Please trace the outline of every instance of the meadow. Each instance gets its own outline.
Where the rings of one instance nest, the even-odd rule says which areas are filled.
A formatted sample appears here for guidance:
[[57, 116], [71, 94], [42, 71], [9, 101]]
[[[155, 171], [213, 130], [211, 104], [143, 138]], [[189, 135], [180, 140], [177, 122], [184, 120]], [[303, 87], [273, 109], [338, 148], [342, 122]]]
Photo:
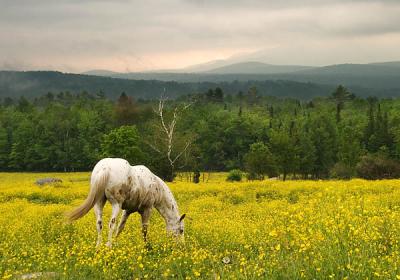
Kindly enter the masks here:
[[[231, 183], [225, 182], [225, 175], [212, 174], [208, 181], [195, 184], [181, 180], [169, 184], [178, 202], [181, 213], [187, 213], [185, 239], [185, 244], [177, 244], [166, 236], [164, 223], [157, 212], [152, 217], [149, 232], [149, 244], [144, 243], [141, 236], [139, 214], [130, 216], [126, 227], [112, 249], [103, 246], [96, 252], [95, 247], [96, 237], [95, 220], [93, 211], [73, 224], [68, 224], [64, 218], [64, 213], [83, 201], [89, 190], [89, 173], [62, 173], [58, 174], [22, 173], [0, 173], [0, 279], [21, 279], [28, 274], [43, 273], [41, 278], [68, 279], [157, 279], [161, 278], [192, 279], [400, 279], [400, 182], [396, 180], [366, 181], [362, 180], [340, 181], [262, 181]], [[64, 182], [42, 187], [34, 185], [36, 179], [49, 176], [61, 178]], [[110, 208], [108, 203], [105, 209], [104, 223], [108, 223]], [[103, 233], [106, 240], [107, 228]]]

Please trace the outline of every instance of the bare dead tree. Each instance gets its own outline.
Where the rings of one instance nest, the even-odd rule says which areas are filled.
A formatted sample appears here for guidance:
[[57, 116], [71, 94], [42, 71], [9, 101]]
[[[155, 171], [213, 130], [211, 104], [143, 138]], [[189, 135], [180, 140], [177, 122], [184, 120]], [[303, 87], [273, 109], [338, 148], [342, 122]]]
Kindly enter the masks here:
[[176, 107], [174, 108], [171, 120], [168, 122], [166, 119], [164, 112], [164, 106], [167, 99], [162, 96], [159, 101], [158, 108], [154, 110], [160, 120], [160, 130], [162, 135], [162, 139], [166, 144], [166, 150], [160, 149], [155, 145], [148, 143], [151, 148], [157, 152], [161, 154], [166, 154], [166, 157], [168, 160], [170, 168], [170, 174], [171, 178], [165, 178], [168, 180], [172, 180], [175, 169], [175, 165], [178, 160], [187, 150], [191, 144], [191, 140], [185, 141], [184, 147], [183, 147], [178, 153], [175, 140], [175, 130], [178, 119], [180, 114], [191, 106], [191, 103], [187, 104], [180, 108]]

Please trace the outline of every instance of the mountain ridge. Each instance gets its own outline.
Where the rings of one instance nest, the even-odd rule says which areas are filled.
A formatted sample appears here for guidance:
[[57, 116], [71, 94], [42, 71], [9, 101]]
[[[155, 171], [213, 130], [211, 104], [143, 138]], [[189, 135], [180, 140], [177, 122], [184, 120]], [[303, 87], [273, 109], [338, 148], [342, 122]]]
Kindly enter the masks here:
[[[183, 82], [139, 79], [137, 80], [76, 74], [48, 71], [28, 71], [24, 72], [12, 71], [0, 71], [0, 98], [10, 97], [15, 98], [22, 96], [32, 99], [50, 92], [54, 93], [65, 92], [77, 93], [86, 92], [93, 94], [101, 93], [107, 97], [115, 100], [123, 92], [136, 98], [149, 99], [159, 98], [164, 91], [171, 98], [176, 98], [185, 95], [205, 92], [209, 89], [219, 87], [227, 94], [236, 94], [240, 91], [246, 92], [255, 85], [259, 94], [284, 98], [294, 98], [308, 100], [318, 96], [322, 97], [330, 95], [339, 83], [314, 83], [305, 78], [306, 81], [299, 81], [282, 79], [278, 76], [254, 75], [241, 76], [233, 75], [219, 75], [199, 76], [204, 78], [208, 81]], [[359, 96], [367, 97], [372, 95], [380, 97], [400, 97], [400, 80], [395, 77], [396, 83], [394, 87], [383, 86], [376, 88], [365, 87], [347, 83], [343, 84], [352, 92]], [[220, 80], [209, 81], [212, 77], [222, 78]], [[246, 77], [246, 80], [239, 80], [240, 77]], [[193, 79], [200, 77], [188, 75]], [[385, 85], [384, 81], [379, 81]]]
[[[251, 73], [261, 71], [257, 70], [246, 70], [245, 73], [236, 73], [220, 71], [214, 69], [217, 73], [211, 71], [195, 73], [163, 72], [143, 72], [121, 73], [106, 76], [116, 78], [142, 80], [154, 80], [184, 82], [219, 82], [246, 81], [255, 80], [259, 81], [268, 80], [286, 80], [300, 82], [307, 82], [320, 84], [333, 85], [343, 84], [349, 86], [377, 89], [396, 89], [400, 88], [400, 62], [392, 61], [394, 62], [380, 62], [365, 64], [359, 64], [351, 63], [330, 65], [305, 69], [298, 69], [296, 71], [286, 72], [281, 69], [290, 69], [288, 68], [278, 68], [268, 73]], [[237, 64], [237, 63], [227, 67], [236, 69], [242, 65], [253, 66], [264, 66], [269, 64], [257, 63], [243, 63]], [[275, 66], [273, 67], [294, 67], [292, 66]], [[239, 69], [232, 72], [240, 72]], [[296, 67], [304, 67], [302, 66], [293, 66]]]
[[[316, 66], [294, 65], [280, 65], [254, 61], [247, 61], [232, 63], [228, 63], [223, 60], [216, 60], [205, 63], [189, 66], [181, 69], [161, 70], [126, 72], [119, 72], [102, 69], [95, 69], [83, 72], [80, 74], [97, 75], [103, 76], [110, 75], [118, 76], [136, 74], [158, 74], [162, 73], [173, 74], [268, 74], [292, 72], [302, 70], [316, 68]], [[246, 71], [239, 70], [244, 67]]]
[[[121, 73], [99, 69], [80, 74], [65, 73], [54, 71], [0, 71], [0, 97], [17, 97], [23, 95], [34, 97], [49, 92], [58, 92], [63, 91], [78, 92], [87, 91], [93, 93], [104, 92], [113, 99], [123, 92], [139, 98], [157, 98], [166, 88], [172, 98], [187, 94], [192, 94], [206, 91], [210, 88], [220, 87], [230, 94], [234, 94], [240, 91], [246, 92], [250, 86], [258, 86], [261, 94], [285, 97], [292, 97], [309, 98], [328, 95], [337, 85], [342, 84], [360, 96], [374, 95], [380, 97], [400, 97], [400, 62], [393, 61], [391, 62], [378, 62], [366, 64], [340, 64], [308, 68], [299, 70], [297, 66], [280, 66], [255, 62], [243, 62], [226, 66], [222, 69], [197, 73], [151, 72]], [[243, 69], [248, 66], [247, 73], [231, 73], [235, 69]], [[266, 66], [272, 73], [264, 74]], [[297, 70], [298, 71], [276, 73], [280, 71]], [[259, 67], [258, 71], [253, 69]], [[262, 73], [252, 73], [257, 71]]]
[[254, 61], [249, 61], [247, 62], [241, 62], [232, 64], [225, 66], [219, 67], [202, 73], [226, 74], [271, 74], [288, 73], [315, 68], [311, 66], [293, 65], [277, 65]]

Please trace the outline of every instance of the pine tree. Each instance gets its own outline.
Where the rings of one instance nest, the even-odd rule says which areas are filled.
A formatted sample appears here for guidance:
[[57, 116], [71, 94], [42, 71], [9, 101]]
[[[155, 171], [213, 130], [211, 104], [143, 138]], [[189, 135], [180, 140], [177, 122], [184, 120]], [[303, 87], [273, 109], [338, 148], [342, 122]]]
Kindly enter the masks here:
[[354, 99], [354, 95], [349, 92], [344, 86], [341, 85], [340, 84], [332, 94], [332, 98], [335, 100], [336, 104], [336, 119], [337, 123], [339, 123], [341, 119], [341, 111], [343, 110], [345, 102], [349, 100]]
[[114, 113], [115, 111], [115, 117], [118, 125], [127, 125], [136, 124], [139, 113], [138, 110], [137, 105], [133, 99], [132, 97], [128, 96], [123, 92], [118, 99], [115, 108]]
[[368, 116], [368, 120], [367, 125], [365, 129], [363, 142], [365, 147], [368, 151], [372, 151], [373, 149], [371, 141], [375, 131], [375, 126], [374, 107], [374, 102], [370, 98], [369, 103]]

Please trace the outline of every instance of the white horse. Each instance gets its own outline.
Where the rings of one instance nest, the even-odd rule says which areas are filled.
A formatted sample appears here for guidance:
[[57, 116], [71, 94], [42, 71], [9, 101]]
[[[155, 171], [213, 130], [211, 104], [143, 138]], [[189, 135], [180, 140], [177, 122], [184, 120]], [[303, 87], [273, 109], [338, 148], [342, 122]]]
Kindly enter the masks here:
[[179, 215], [178, 207], [173, 195], [167, 185], [158, 177], [152, 173], [149, 169], [142, 165], [132, 166], [125, 159], [111, 158], [106, 158], [99, 161], [94, 168], [91, 177], [91, 187], [88, 196], [81, 206], [78, 207], [68, 214], [70, 221], [76, 220], [88, 213], [90, 209], [94, 207], [97, 221], [97, 227], [98, 237], [96, 246], [100, 245], [102, 241], [101, 233], [102, 229], [102, 215], [104, 206], [107, 200], [112, 204], [112, 213], [109, 225], [109, 232], [107, 246], [111, 247], [113, 233], [115, 229], [117, 217], [122, 208], [123, 212], [117, 231], [117, 236], [121, 233], [130, 214], [135, 212], [139, 212], [141, 216], [143, 238], [146, 242], [147, 230], [153, 206], [165, 220], [167, 231], [178, 237], [179, 236], [183, 237], [184, 229], [184, 225], [183, 220], [186, 214]]

